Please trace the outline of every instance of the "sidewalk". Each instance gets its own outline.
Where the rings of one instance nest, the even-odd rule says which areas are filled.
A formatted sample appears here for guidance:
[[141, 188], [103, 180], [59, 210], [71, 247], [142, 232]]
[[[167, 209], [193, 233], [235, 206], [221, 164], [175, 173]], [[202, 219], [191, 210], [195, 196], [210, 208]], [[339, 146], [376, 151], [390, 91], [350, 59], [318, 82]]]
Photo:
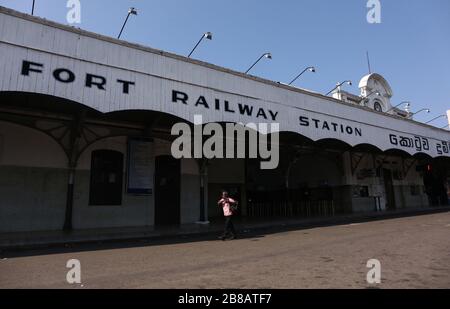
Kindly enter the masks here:
[[[141, 239], [152, 240], [173, 238], [178, 239], [184, 237], [206, 235], [217, 235], [223, 231], [223, 222], [212, 222], [208, 225], [192, 224], [161, 228], [146, 227], [138, 228], [118, 228], [83, 230], [77, 230], [70, 232], [57, 231], [12, 233], [0, 234], [0, 250], [4, 251], [8, 250], [42, 248], [53, 246], [62, 246], [70, 244], [75, 244], [116, 241], [137, 240]], [[247, 233], [251, 231], [262, 231], [270, 229], [286, 229], [305, 228], [319, 226], [334, 225], [409, 216], [422, 215], [450, 211], [450, 207], [407, 209], [385, 212], [378, 212], [359, 214], [338, 215], [334, 217], [296, 218], [236, 218], [235, 223], [237, 230], [241, 233]]]

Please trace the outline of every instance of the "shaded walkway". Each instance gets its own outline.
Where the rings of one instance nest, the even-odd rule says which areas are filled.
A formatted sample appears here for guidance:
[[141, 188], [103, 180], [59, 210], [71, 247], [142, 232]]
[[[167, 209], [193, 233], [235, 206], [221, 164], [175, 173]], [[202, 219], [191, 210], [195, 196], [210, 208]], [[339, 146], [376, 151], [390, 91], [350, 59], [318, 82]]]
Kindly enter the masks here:
[[[160, 228], [120, 228], [77, 230], [68, 233], [62, 231], [7, 233], [0, 235], [0, 252], [5, 253], [17, 252], [28, 249], [51, 248], [61, 248], [84, 244], [111, 244], [115, 242], [136, 241], [142, 240], [168, 244], [195, 241], [195, 237], [205, 237], [214, 238], [223, 230], [223, 221], [217, 221], [208, 225], [192, 224]], [[450, 212], [450, 207], [436, 207], [434, 208], [406, 209], [393, 211], [358, 214], [340, 215], [332, 217], [304, 218], [249, 218], [237, 217], [235, 222], [241, 238], [256, 232], [263, 234], [269, 234], [287, 230], [298, 230], [306, 228], [370, 221], [443, 212]], [[129, 244], [133, 246], [137, 244]]]

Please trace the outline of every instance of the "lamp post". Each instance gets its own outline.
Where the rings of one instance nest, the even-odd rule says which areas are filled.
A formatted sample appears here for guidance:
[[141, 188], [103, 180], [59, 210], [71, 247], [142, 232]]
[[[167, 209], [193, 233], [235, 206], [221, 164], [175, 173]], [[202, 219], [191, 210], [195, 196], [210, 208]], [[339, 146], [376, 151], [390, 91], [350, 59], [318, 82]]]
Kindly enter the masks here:
[[212, 40], [213, 36], [214, 35], [210, 32], [205, 32], [207, 33], [204, 33], [198, 42], [190, 53], [189, 52], [188, 58], [190, 58], [193, 53], [202, 41], [204, 39]]
[[36, 0], [33, 0], [32, 6], [32, 10], [31, 15], [34, 15], [35, 1]]
[[431, 110], [427, 108], [424, 108], [416, 112], [411, 114], [409, 117], [409, 119], [411, 119], [416, 115], [422, 112], [430, 113], [431, 111]]
[[309, 71], [313, 73], [317, 72], [316, 71], [316, 68], [312, 66], [305, 68], [302, 72], [291, 81], [288, 85], [291, 85], [307, 71]]
[[249, 74], [248, 73], [262, 58], [272, 59], [272, 54], [270, 53], [265, 53], [260, 57], [259, 57], [257, 61], [245, 72], [245, 74]]
[[441, 115], [439, 116], [438, 116], [427, 122], [425, 123], [428, 124], [429, 124], [434, 121], [441, 118], [446, 117], [448, 116], [446, 115]]
[[405, 108], [409, 108], [411, 105], [412, 104], [408, 101], [404, 101], [402, 102], [394, 107], [393, 107], [386, 112], [387, 113], [388, 113], [393, 110], [404, 104], [406, 104]]
[[137, 15], [137, 10], [133, 7], [131, 7], [128, 11], [128, 13], [124, 23], [120, 32], [118, 36], [118, 38], [119, 40], [121, 36], [127, 22], [131, 14], [132, 15]]
[[337, 83], [335, 87], [325, 95], [327, 96], [332, 93], [335, 89], [339, 88], [344, 84], [348, 84], [350, 86], [352, 85], [352, 81], [348, 80], [344, 81], [340, 83]]

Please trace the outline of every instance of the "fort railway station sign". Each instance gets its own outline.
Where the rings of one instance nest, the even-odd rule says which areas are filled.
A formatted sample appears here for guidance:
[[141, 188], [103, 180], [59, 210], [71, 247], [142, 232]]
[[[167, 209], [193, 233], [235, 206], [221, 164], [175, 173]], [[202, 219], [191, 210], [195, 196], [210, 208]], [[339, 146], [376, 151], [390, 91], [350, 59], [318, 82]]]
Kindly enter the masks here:
[[0, 91], [35, 93], [59, 97], [83, 104], [104, 113], [131, 110], [149, 110], [173, 115], [192, 123], [195, 115], [202, 114], [204, 122], [267, 123], [280, 123], [280, 131], [297, 133], [315, 141], [326, 139], [336, 139], [353, 146], [368, 144], [375, 146], [382, 150], [399, 149], [411, 154], [423, 153], [433, 157], [450, 156], [450, 132], [378, 112], [363, 107], [351, 105], [321, 95], [235, 72], [209, 64], [148, 48], [123, 42], [0, 8]]

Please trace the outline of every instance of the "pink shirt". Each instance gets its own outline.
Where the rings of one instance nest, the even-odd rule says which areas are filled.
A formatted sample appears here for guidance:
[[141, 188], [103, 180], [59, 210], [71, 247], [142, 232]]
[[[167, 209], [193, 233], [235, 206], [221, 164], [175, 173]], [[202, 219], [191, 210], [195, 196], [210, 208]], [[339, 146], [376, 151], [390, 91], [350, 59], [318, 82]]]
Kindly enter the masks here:
[[232, 198], [228, 198], [228, 202], [225, 202], [224, 198], [223, 200], [222, 198], [219, 202], [222, 206], [223, 208], [224, 216], [227, 217], [233, 216], [233, 214], [230, 203], [237, 203]]

